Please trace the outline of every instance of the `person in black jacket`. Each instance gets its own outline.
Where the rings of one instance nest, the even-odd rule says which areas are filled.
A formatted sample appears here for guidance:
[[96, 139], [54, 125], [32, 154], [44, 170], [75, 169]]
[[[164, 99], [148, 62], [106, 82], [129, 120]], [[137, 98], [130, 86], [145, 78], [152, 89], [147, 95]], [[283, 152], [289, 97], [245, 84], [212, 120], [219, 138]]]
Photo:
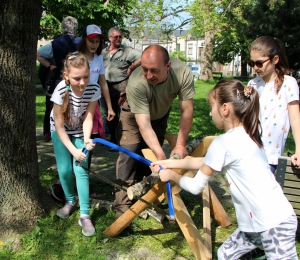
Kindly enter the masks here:
[[44, 79], [41, 80], [42, 85], [45, 84], [46, 98], [46, 109], [44, 119], [44, 141], [51, 141], [50, 128], [50, 113], [53, 105], [50, 99], [55, 87], [61, 80], [61, 73], [63, 66], [63, 61], [68, 53], [77, 51], [77, 46], [81, 39], [81, 38], [75, 36], [78, 26], [78, 22], [76, 18], [70, 16], [66, 16], [62, 21], [62, 35], [54, 39], [54, 40], [38, 49], [37, 52], [37, 59], [40, 63], [41, 69], [41, 75], [43, 70], [47, 71]]

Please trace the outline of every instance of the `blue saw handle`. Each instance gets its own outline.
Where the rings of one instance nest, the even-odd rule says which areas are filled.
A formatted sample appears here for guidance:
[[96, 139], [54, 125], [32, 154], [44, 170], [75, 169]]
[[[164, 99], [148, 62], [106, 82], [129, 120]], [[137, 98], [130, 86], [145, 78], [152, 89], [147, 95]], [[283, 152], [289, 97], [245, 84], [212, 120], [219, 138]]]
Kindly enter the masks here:
[[[113, 143], [101, 138], [95, 138], [94, 140], [93, 138], [93, 143], [100, 143], [114, 149], [126, 154], [131, 157], [147, 165], [148, 166], [150, 166], [152, 162], [149, 160], [131, 151]], [[166, 187], [168, 202], [169, 210], [169, 214], [171, 219], [175, 219], [174, 207], [172, 197], [171, 186], [170, 182], [166, 182]], [[159, 168], [163, 169], [162, 167]]]

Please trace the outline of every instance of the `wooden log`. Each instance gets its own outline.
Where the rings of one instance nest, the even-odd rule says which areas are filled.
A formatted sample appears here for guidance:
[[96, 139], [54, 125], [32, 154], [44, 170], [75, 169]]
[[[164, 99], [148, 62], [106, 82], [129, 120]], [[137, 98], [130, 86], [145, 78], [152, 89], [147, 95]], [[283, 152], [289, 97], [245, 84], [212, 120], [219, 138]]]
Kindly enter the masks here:
[[127, 194], [129, 199], [131, 200], [138, 197], [145, 195], [154, 185], [155, 184], [160, 180], [159, 174], [155, 173], [152, 173], [152, 174], [143, 179], [142, 181], [134, 185], [129, 187], [127, 190]]
[[203, 191], [203, 219], [204, 239], [204, 252], [205, 256], [209, 259], [212, 259], [212, 247], [211, 228], [210, 208], [210, 190], [209, 185], [206, 185], [205, 189]]
[[[139, 200], [133, 205], [113, 223], [103, 232], [103, 234], [109, 237], [115, 237], [119, 235], [126, 227], [130, 225], [133, 220], [142, 212], [148, 207], [147, 204], [143, 203], [143, 202]], [[147, 194], [145, 194], [142, 198], [147, 201], [151, 203], [155, 203], [158, 199], [162, 193], [166, 191], [165, 183], [161, 182], [159, 182], [153, 186], [151, 190], [149, 190]]]
[[[224, 209], [222, 205], [217, 197], [214, 192], [210, 185], [208, 185], [210, 194], [210, 208], [213, 214], [214, 218], [218, 224], [222, 227], [227, 227], [231, 225], [232, 223], [228, 215]], [[201, 197], [203, 194], [204, 193], [201, 193]]]
[[[142, 196], [148, 192], [151, 188], [155, 184], [159, 181], [160, 181], [159, 175], [155, 173], [152, 173], [152, 174], [143, 179], [142, 181], [134, 185], [130, 186], [127, 190], [127, 194], [129, 199], [131, 200], [138, 197]], [[199, 136], [194, 139], [185, 146], [189, 154], [191, 154], [199, 145], [203, 140], [205, 136]], [[172, 145], [176, 146], [177, 135], [166, 135], [171, 141], [172, 139]], [[152, 159], [153, 162], [153, 158], [156, 158], [154, 154], [150, 154], [152, 151], [149, 149], [143, 149]], [[173, 159], [181, 159], [176, 157], [176, 154], [173, 158], [172, 156]], [[143, 151], [144, 156], [145, 158], [145, 155]]]
[[180, 194], [173, 194], [173, 200], [175, 211], [175, 217], [178, 224], [194, 255], [196, 260], [204, 259], [208, 259], [205, 255], [203, 250], [204, 246], [203, 241], [198, 230], [191, 217], [185, 205], [180, 196]]

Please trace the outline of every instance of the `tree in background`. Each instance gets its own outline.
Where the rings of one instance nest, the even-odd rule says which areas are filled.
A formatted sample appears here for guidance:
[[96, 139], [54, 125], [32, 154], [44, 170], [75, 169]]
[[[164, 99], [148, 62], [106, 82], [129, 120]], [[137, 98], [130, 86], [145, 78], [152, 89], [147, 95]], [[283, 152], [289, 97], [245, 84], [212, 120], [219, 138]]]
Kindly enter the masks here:
[[217, 34], [221, 31], [226, 29], [228, 25], [228, 20], [226, 15], [234, 6], [238, 1], [230, 0], [213, 1], [209, 0], [195, 0], [188, 10], [193, 18], [191, 31], [194, 36], [200, 37], [204, 35], [205, 42], [203, 50], [201, 53], [201, 62], [200, 60], [201, 68], [200, 79], [205, 80], [213, 80], [212, 70], [213, 58], [213, 54], [215, 43], [215, 38]]
[[175, 51], [171, 53], [170, 56], [170, 57], [174, 57], [182, 61], [182, 62], [186, 62], [188, 61], [186, 57], [185, 58], [185, 53], [182, 51]]
[[145, 31], [149, 37], [154, 34], [159, 34], [159, 38], [163, 40], [170, 40], [170, 35], [172, 35], [174, 31], [186, 25], [188, 25], [191, 20], [190, 16], [187, 12], [187, 6], [188, 2], [184, 2], [179, 0], [146, 0], [136, 0], [135, 8], [132, 11], [128, 17], [126, 17], [126, 23], [132, 34], [136, 35], [141, 38], [145, 37]]
[[243, 33], [251, 42], [260, 36], [266, 35], [269, 36], [277, 37], [282, 40], [285, 45], [288, 59], [290, 67], [295, 71], [300, 69], [300, 32], [299, 28], [300, 20], [300, 5], [298, 0], [265, 1], [261, 0], [255, 0], [253, 5], [243, 6], [242, 13], [243, 17], [247, 22], [247, 29]]
[[231, 62], [237, 54], [241, 55], [242, 68], [241, 75], [243, 76], [247, 76], [247, 67], [246, 62], [249, 58], [249, 53], [248, 46], [253, 40], [260, 36], [267, 35], [280, 38], [285, 43], [286, 51], [290, 67], [295, 72], [300, 69], [300, 48], [299, 44], [300, 40], [300, 33], [298, 26], [300, 23], [300, 6], [299, 1], [293, 0], [272, 1], [254, 0], [250, 0], [246, 1], [235, 1], [235, 5], [234, 8], [230, 8], [226, 14], [228, 23], [225, 30], [221, 30], [216, 34], [214, 51], [213, 56], [213, 60], [223, 64]]
[[[247, 61], [249, 58], [248, 51], [248, 47], [252, 40], [248, 38], [244, 32], [247, 32], [249, 21], [245, 20], [242, 14], [242, 10], [246, 10], [253, 4], [255, 0], [249, 0], [247, 1], [236, 1], [234, 7], [228, 9], [225, 15], [227, 21], [226, 25], [221, 30], [217, 32], [215, 39], [214, 49], [213, 54], [213, 61], [216, 61], [222, 64], [226, 64], [236, 60], [237, 55], [241, 55], [241, 76], [248, 76], [247, 67]], [[233, 76], [233, 70], [232, 73]]]
[[52, 39], [61, 32], [60, 29], [62, 18], [68, 15], [75, 17], [78, 21], [79, 27], [78, 33], [81, 34], [82, 29], [89, 24], [97, 24], [106, 36], [109, 29], [114, 26], [121, 28], [125, 28], [124, 20], [126, 17], [136, 5], [136, 1], [126, 0], [105, 0], [107, 1], [91, 0], [87, 1], [83, 0], [70, 0], [66, 1], [56, 0], [43, 0], [43, 6], [44, 14], [41, 19], [40, 23], [41, 27], [39, 38]]
[[40, 216], [49, 211], [54, 204], [41, 185], [39, 179], [38, 159], [36, 146], [35, 97], [35, 92], [36, 50], [41, 14], [41, 0], [24, 1], [22, 0], [1, 0], [0, 5], [0, 99], [1, 104], [0, 109], [0, 203], [0, 241], [4, 243], [17, 243], [20, 235], [30, 230], [35, 224]]

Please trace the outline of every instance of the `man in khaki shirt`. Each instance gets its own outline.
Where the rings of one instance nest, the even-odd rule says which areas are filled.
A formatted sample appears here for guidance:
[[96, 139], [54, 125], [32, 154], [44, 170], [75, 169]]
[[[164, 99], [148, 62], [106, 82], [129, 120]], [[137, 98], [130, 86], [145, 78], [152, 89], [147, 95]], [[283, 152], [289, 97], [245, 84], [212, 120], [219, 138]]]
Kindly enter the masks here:
[[[126, 88], [127, 98], [122, 107], [119, 124], [116, 133], [122, 147], [138, 154], [142, 155], [141, 150], [145, 148], [150, 148], [159, 160], [167, 159], [162, 147], [167, 127], [167, 122], [173, 101], [177, 96], [181, 114], [177, 142], [170, 155], [178, 154], [182, 159], [188, 154], [185, 146], [192, 123], [193, 117], [193, 98], [195, 94], [193, 75], [189, 67], [178, 59], [170, 58], [166, 49], [159, 45], [151, 45], [144, 50], [141, 59], [141, 66], [134, 71], [130, 77]], [[123, 186], [128, 187], [141, 180], [146, 176], [151, 174], [149, 167], [137, 161], [126, 154], [120, 153], [117, 161], [116, 178], [118, 184]], [[116, 213], [117, 218], [128, 209], [132, 203], [128, 198], [126, 192], [121, 190], [116, 192], [113, 208]]]
[[128, 46], [122, 45], [122, 33], [119, 28], [113, 27], [108, 32], [108, 36], [110, 44], [107, 48], [103, 49], [101, 54], [103, 58], [105, 66], [105, 75], [109, 89], [112, 107], [116, 115], [112, 121], [107, 121], [107, 125], [111, 136], [110, 142], [117, 143], [115, 132], [118, 125], [119, 120], [120, 108], [118, 101], [120, 97], [120, 93], [125, 90], [127, 83], [128, 79], [132, 72], [139, 66], [140, 66], [141, 60], [140, 61], [141, 54], [140, 52]]

